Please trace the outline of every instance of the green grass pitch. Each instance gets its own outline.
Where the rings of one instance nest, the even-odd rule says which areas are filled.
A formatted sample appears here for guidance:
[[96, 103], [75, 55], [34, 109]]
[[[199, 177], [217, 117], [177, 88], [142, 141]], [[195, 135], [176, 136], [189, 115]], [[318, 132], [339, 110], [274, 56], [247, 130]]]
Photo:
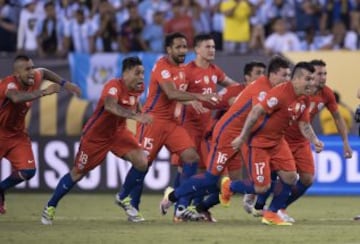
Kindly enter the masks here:
[[161, 216], [158, 210], [160, 195], [144, 195], [142, 201], [142, 212], [147, 221], [142, 223], [129, 223], [123, 211], [114, 204], [114, 196], [110, 194], [70, 194], [64, 198], [58, 207], [55, 221], [52, 226], [43, 226], [40, 222], [41, 211], [50, 194], [22, 194], [8, 193], [7, 198], [7, 213], [0, 216], [0, 244], [22, 243], [31, 244], [45, 243], [49, 244], [64, 243], [156, 243], [203, 243], [212, 244], [223, 243], [292, 244], [298, 243], [315, 244], [329, 243], [350, 244], [360, 243], [360, 221], [353, 221], [352, 217], [360, 213], [360, 197], [304, 197], [288, 210], [297, 222], [292, 226], [265, 226], [260, 223], [260, 219], [252, 217], [243, 211], [240, 197], [235, 196], [229, 209], [218, 206], [213, 210], [214, 216], [218, 219], [219, 223], [192, 222], [173, 224], [170, 216]]

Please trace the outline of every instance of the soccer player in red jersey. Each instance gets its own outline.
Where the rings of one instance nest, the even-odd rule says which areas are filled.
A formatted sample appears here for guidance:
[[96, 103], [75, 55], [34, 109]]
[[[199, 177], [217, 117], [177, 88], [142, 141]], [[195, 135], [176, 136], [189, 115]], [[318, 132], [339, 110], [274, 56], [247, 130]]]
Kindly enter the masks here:
[[[151, 125], [143, 125], [139, 124], [137, 128], [137, 137], [139, 142], [148, 155], [148, 161], [150, 165], [160, 150], [164, 145], [171, 153], [175, 153], [179, 155], [183, 170], [181, 178], [187, 178], [196, 173], [199, 156], [197, 152], [193, 141], [187, 132], [178, 122], [178, 117], [181, 112], [181, 105], [177, 102], [199, 101], [208, 102], [211, 104], [217, 104], [219, 97], [215, 94], [209, 93], [205, 94], [186, 92], [188, 84], [185, 75], [184, 63], [187, 50], [187, 41], [184, 35], [180, 33], [173, 33], [166, 36], [165, 42], [166, 51], [167, 55], [159, 59], [154, 66], [151, 75], [149, 89], [149, 94], [143, 108], [144, 113], [153, 116], [155, 122]], [[143, 182], [146, 172], [139, 172], [133, 166], [125, 179], [139, 178], [137, 186], [130, 188], [125, 185], [119, 195], [119, 199], [124, 200], [128, 192], [130, 192], [131, 203], [134, 208], [139, 209], [139, 206]]]
[[[297, 124], [294, 124], [285, 130], [285, 138], [290, 148], [295, 160], [297, 173], [299, 174], [299, 179], [294, 187], [292, 187], [290, 196], [286, 203], [278, 213], [285, 221], [292, 222], [296, 221], [286, 213], [286, 208], [304, 194], [308, 188], [312, 185], [313, 181], [315, 168], [314, 167], [314, 161], [311, 150], [310, 143], [302, 134]], [[330, 111], [343, 141], [344, 155], [345, 158], [351, 158], [352, 154], [352, 150], [349, 144], [345, 122], [339, 112], [335, 97], [332, 89], [326, 85], [326, 78], [327, 74], [325, 61], [320, 60], [314, 60], [310, 62], [315, 68], [315, 91], [314, 95], [310, 96], [310, 120], [312, 121], [316, 114], [325, 107]], [[260, 195], [255, 205], [255, 210], [262, 210], [264, 206], [269, 193], [268, 194]], [[259, 211], [253, 211], [256, 213]]]
[[287, 61], [280, 57], [275, 57], [270, 62], [268, 68], [268, 75], [261, 77], [246, 87], [237, 98], [234, 103], [226, 113], [222, 117], [216, 125], [212, 137], [211, 149], [207, 159], [207, 170], [204, 174], [193, 177], [185, 182], [173, 191], [170, 187], [165, 191], [165, 195], [160, 205], [163, 214], [166, 214], [169, 207], [180, 198], [187, 195], [200, 195], [206, 193], [218, 192], [217, 183], [224, 170], [227, 169], [231, 178], [237, 178], [241, 171], [241, 161], [239, 157], [231, 157], [236, 155], [237, 151], [232, 150], [231, 143], [240, 132], [247, 115], [251, 108], [252, 104], [264, 98], [268, 90], [277, 85], [285, 81], [289, 64]]
[[[105, 84], [96, 108], [93, 114], [84, 126], [79, 148], [74, 165], [70, 172], [63, 176], [60, 180], [52, 196], [44, 208], [42, 215], [41, 222], [46, 225], [51, 224], [55, 216], [55, 211], [59, 201], [70, 191], [79, 180], [91, 170], [101, 164], [105, 158], [107, 153], [110, 152], [131, 162], [135, 166], [139, 172], [143, 172], [147, 170], [147, 161], [146, 156], [133, 134], [127, 128], [126, 123], [126, 119], [132, 119], [142, 123], [147, 124], [152, 122], [151, 116], [137, 112], [139, 98], [144, 88], [144, 68], [140, 59], [136, 57], [128, 57], [123, 60], [122, 67], [122, 78], [118, 78], [112, 79]], [[137, 211], [131, 206], [129, 201], [123, 201], [117, 198], [116, 201], [126, 212], [130, 221], [142, 220]], [[132, 185], [136, 184], [136, 179], [133, 181], [126, 181], [124, 185]]]
[[[79, 95], [81, 90], [75, 85], [62, 79], [62, 78], [50, 70], [43, 68], [34, 68], [34, 63], [28, 56], [20, 55], [15, 58], [13, 65], [13, 74], [4, 78], [0, 83], [0, 159], [5, 158], [9, 160], [13, 170], [10, 176], [0, 183], [0, 214], [6, 213], [5, 202], [5, 191], [10, 188], [22, 182], [30, 179], [35, 175], [36, 167], [34, 158], [31, 146], [31, 142], [25, 128], [25, 117], [32, 104], [33, 100], [59, 92], [61, 86], [70, 91]], [[48, 80], [55, 83], [44, 89], [39, 89], [43, 80]]]
[[[233, 192], [246, 193], [265, 193], [270, 187], [271, 179], [270, 175], [271, 171], [275, 171], [280, 179], [274, 193], [274, 197], [269, 207], [269, 209], [263, 212], [262, 223], [272, 225], [290, 225], [292, 224], [282, 220], [277, 213], [286, 201], [290, 193], [292, 185], [296, 183], [297, 178], [295, 161], [290, 149], [284, 137], [284, 130], [294, 123], [297, 123], [302, 134], [315, 146], [316, 152], [320, 152], [323, 148], [323, 144], [316, 136], [310, 124], [310, 108], [308, 95], [312, 95], [314, 88], [314, 72], [315, 70], [311, 64], [307, 62], [300, 62], [294, 68], [291, 82], [287, 82], [271, 89], [266, 96], [260, 103], [253, 107], [246, 120], [240, 135], [231, 143], [234, 150], [239, 150], [246, 142], [249, 146], [248, 150], [249, 162], [249, 170], [252, 180], [251, 184], [245, 181], [235, 181], [231, 182], [229, 178], [222, 179], [220, 200], [227, 205]], [[259, 124], [259, 118], [263, 118], [261, 124], [254, 132], [252, 129]]]

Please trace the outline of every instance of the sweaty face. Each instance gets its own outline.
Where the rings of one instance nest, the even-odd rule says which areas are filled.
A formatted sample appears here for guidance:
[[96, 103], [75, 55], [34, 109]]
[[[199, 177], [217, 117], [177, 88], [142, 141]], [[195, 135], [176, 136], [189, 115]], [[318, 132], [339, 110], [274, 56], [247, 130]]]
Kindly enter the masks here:
[[315, 82], [314, 80], [315, 85], [317, 88], [319, 90], [323, 88], [325, 86], [327, 77], [327, 72], [326, 67], [322, 66], [314, 66], [315, 70], [314, 77], [315, 75]]
[[32, 60], [28, 60], [30, 61], [17, 61], [18, 63], [16, 64], [14, 72], [17, 78], [26, 86], [32, 86], [34, 83], [34, 65]]
[[216, 50], [215, 48], [215, 44], [214, 40], [210, 39], [211, 40], [205, 40], [201, 42], [195, 47], [195, 51], [197, 55], [198, 55], [202, 58], [210, 62], [211, 60], [212, 62], [215, 58], [215, 54]]
[[124, 78], [128, 79], [130, 81], [129, 86], [129, 90], [139, 91], [143, 91], [144, 87], [144, 68], [142, 65], [138, 65], [127, 71], [126, 77], [125, 75]]
[[288, 78], [288, 74], [289, 68], [281, 68], [276, 72], [274, 73], [273, 77], [275, 84], [276, 85], [277, 85], [284, 82], [289, 80]]
[[187, 51], [188, 51], [187, 42], [185, 38], [175, 38], [173, 41], [172, 45], [169, 47], [167, 47], [167, 52], [172, 60], [176, 63], [179, 64], [184, 63]]

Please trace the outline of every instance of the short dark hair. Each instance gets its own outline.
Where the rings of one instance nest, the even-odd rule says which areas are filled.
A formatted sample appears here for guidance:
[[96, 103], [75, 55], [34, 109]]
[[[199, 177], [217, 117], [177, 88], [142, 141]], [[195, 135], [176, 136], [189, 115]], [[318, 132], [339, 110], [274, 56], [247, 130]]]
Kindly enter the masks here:
[[314, 66], [318, 66], [325, 67], [326, 65], [326, 64], [323, 60], [319, 59], [315, 59], [311, 61], [310, 60], [310, 64]]
[[209, 34], [199, 34], [195, 36], [194, 39], [194, 46], [196, 46], [200, 44], [201, 42], [209, 40], [214, 40], [213, 36]]
[[165, 36], [165, 50], [168, 47], [172, 46], [174, 39], [178, 38], [182, 38], [186, 39], [186, 36], [183, 34], [179, 32], [173, 32], [175, 33], [171, 33]]
[[136, 56], [133, 56], [125, 58], [122, 62], [122, 72], [129, 70], [136, 66], [142, 65], [142, 61]]
[[290, 68], [290, 64], [288, 60], [279, 56], [274, 56], [269, 62], [267, 73], [269, 75], [270, 73], [274, 73], [278, 72], [280, 68], [285, 68], [283, 69]]
[[26, 55], [17, 55], [14, 60], [14, 63], [18, 61], [29, 61], [30, 59], [30, 57]]
[[310, 72], [310, 73], [314, 73], [315, 71], [315, 69], [313, 65], [309, 62], [298, 62], [294, 67], [292, 73], [291, 78], [298, 77], [302, 76], [302, 70], [306, 70]]
[[251, 61], [253, 62], [246, 63], [243, 70], [245, 76], [246, 75], [250, 75], [252, 71], [255, 67], [260, 67], [266, 69], [266, 65], [264, 63], [255, 61]]
[[55, 6], [54, 2], [50, 1], [47, 1], [44, 5], [44, 9], [48, 8], [49, 6], [53, 6], [54, 7]]

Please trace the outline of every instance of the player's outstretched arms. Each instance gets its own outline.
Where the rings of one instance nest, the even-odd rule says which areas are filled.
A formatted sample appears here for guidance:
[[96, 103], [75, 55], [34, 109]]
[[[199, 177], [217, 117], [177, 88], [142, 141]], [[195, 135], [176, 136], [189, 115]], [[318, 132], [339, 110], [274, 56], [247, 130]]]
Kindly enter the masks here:
[[138, 121], [141, 123], [151, 123], [152, 121], [152, 117], [148, 115], [138, 113], [134, 111], [125, 108], [119, 105], [114, 97], [108, 96], [106, 98], [105, 96], [104, 106], [105, 110], [117, 116]]
[[52, 71], [45, 68], [38, 68], [38, 69], [42, 74], [42, 76], [44, 80], [48, 80], [50, 81], [58, 84], [65, 89], [71, 93], [76, 95], [79, 96], [81, 95], [81, 89], [76, 85], [75, 84], [65, 80], [59, 76], [59, 75]]
[[300, 130], [304, 137], [308, 139], [315, 147], [315, 151], [318, 153], [319, 153], [323, 150], [324, 146], [324, 143], [318, 139], [310, 123], [305, 122], [303, 121], [299, 121], [299, 126]]
[[32, 92], [28, 92], [20, 91], [13, 89], [7, 91], [6, 96], [8, 98], [14, 103], [21, 103], [35, 100], [36, 99], [45, 96], [50, 95], [54, 93], [58, 93], [60, 90], [60, 86], [57, 84], [53, 84], [42, 90], [37, 90]]

